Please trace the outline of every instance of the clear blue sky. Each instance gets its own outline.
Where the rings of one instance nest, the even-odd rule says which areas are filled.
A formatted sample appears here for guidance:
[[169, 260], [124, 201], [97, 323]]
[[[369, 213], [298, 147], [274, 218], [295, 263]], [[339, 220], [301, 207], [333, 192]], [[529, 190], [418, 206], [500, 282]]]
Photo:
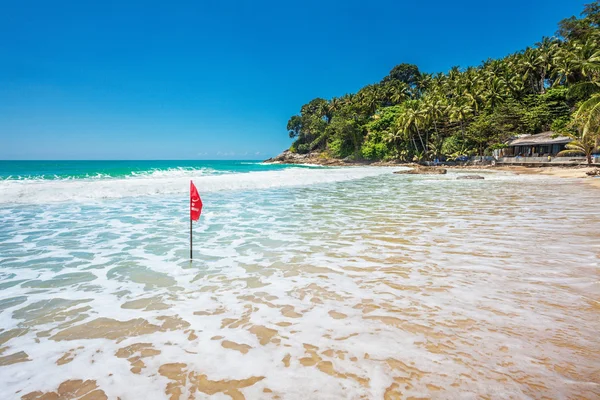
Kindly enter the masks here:
[[572, 0], [438, 1], [336, 1], [316, 0], [294, 1], [73, 1], [18, 1], [3, 1], [0, 10], [0, 159], [260, 159], [276, 154], [291, 144], [285, 129], [288, 118], [313, 97], [329, 98], [358, 90], [363, 85], [379, 81], [396, 63], [415, 63], [425, 72], [447, 71], [450, 67], [476, 65], [488, 57], [501, 57], [555, 33], [559, 19], [579, 14], [585, 1]]

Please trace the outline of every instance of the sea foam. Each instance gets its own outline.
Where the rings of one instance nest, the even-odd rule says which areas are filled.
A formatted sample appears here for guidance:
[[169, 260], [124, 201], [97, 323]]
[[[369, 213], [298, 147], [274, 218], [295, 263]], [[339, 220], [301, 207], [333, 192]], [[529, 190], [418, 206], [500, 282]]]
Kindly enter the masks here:
[[78, 201], [108, 199], [165, 194], [186, 193], [191, 178], [202, 193], [229, 190], [247, 190], [297, 186], [345, 181], [391, 173], [390, 169], [362, 167], [350, 168], [290, 168], [282, 170], [241, 173], [226, 173], [222, 172], [209, 174], [203, 171], [185, 169], [175, 170], [163, 170], [140, 173], [129, 178], [95, 179], [57, 179], [53, 180], [37, 179], [7, 180], [0, 181], [0, 203], [41, 203], [74, 200]]
[[[91, 381], [110, 398], [165, 399], [180, 391], [182, 398], [281, 398], [290, 399], [415, 397], [466, 398], [599, 398], [600, 390], [597, 380], [599, 342], [597, 233], [600, 222], [596, 209], [597, 192], [568, 180], [488, 174], [484, 181], [459, 181], [454, 174], [433, 177], [393, 175], [386, 169], [355, 168], [342, 170], [306, 171], [255, 173], [194, 178], [198, 187], [206, 187], [204, 214], [194, 226], [194, 261], [189, 261], [188, 176], [170, 179], [142, 178], [135, 194], [107, 200], [74, 197], [73, 188], [94, 187], [97, 182], [76, 182], [61, 203], [1, 205], [0, 214], [0, 324], [3, 352], [0, 356], [0, 383], [4, 398], [19, 398], [32, 392], [53, 393], [72, 380]], [[179, 191], [146, 196], [146, 187]], [[107, 181], [104, 189], [121, 190], [121, 181]]]

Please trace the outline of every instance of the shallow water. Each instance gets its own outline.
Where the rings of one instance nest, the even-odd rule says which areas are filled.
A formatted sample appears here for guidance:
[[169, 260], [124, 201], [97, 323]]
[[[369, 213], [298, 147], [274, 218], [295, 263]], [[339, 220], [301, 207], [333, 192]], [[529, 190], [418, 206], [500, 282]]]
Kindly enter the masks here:
[[166, 178], [156, 176], [134, 179], [131, 185], [120, 179], [73, 182], [9, 182], [0, 198], [0, 385], [4, 398], [34, 398], [51, 392], [72, 397], [137, 399], [192, 398], [445, 398], [600, 398], [600, 253], [598, 191], [573, 180], [491, 173], [482, 181], [455, 180], [456, 173], [433, 177], [393, 175], [386, 168], [292, 169], [195, 178], [206, 206], [200, 222], [194, 226], [195, 260], [188, 262], [187, 182], [189, 175]]

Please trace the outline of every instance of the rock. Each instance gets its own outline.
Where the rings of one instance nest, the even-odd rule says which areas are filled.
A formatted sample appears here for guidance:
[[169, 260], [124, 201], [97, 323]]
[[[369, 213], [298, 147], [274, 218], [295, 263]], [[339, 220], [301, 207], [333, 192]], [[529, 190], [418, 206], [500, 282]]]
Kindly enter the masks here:
[[395, 170], [394, 174], [446, 174], [447, 170], [443, 168], [435, 167], [421, 166], [417, 166], [413, 169], [410, 170], [396, 171]]
[[284, 164], [311, 164], [327, 166], [337, 166], [360, 165], [367, 165], [371, 164], [371, 161], [359, 160], [354, 160], [353, 157], [347, 157], [343, 159], [332, 158], [328, 157], [326, 153], [314, 152], [303, 154], [294, 153], [286, 149], [285, 151], [277, 156], [264, 161], [265, 163]]
[[482, 176], [478, 175], [463, 175], [456, 178], [459, 180], [463, 179], [470, 180], [481, 180], [486, 179]]
[[264, 161], [266, 163], [304, 163], [311, 159], [313, 155], [309, 154], [303, 154], [293, 153], [288, 150], [286, 150], [277, 156]]
[[592, 170], [586, 172], [586, 175], [591, 176], [600, 176], [600, 168], [596, 168]]

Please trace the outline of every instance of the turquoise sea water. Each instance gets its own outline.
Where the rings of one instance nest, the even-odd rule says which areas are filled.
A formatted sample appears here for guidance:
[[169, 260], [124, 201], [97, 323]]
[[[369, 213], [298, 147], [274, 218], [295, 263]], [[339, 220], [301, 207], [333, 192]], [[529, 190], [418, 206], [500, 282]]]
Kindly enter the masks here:
[[[70, 390], [92, 398], [150, 399], [183, 398], [311, 399], [406, 398], [599, 398], [598, 330], [600, 219], [597, 212], [598, 191], [577, 181], [480, 171], [486, 180], [456, 180], [462, 171], [437, 176], [393, 175], [394, 168], [327, 168], [261, 164], [256, 162], [96, 161], [92, 162], [1, 162], [0, 190], [0, 398], [17, 399], [34, 391], [52, 398]], [[203, 217], [194, 226], [194, 261], [189, 260], [189, 179], [193, 179], [204, 201]]]
[[275, 164], [265, 164], [255, 161], [221, 161], [179, 160], [175, 161], [163, 160], [125, 160], [103, 161], [12, 161], [0, 160], [0, 179], [74, 179], [97, 178], [124, 178], [163, 172], [176, 171], [195, 171], [211, 173], [235, 173], [270, 170], [281, 170], [288, 166]]

